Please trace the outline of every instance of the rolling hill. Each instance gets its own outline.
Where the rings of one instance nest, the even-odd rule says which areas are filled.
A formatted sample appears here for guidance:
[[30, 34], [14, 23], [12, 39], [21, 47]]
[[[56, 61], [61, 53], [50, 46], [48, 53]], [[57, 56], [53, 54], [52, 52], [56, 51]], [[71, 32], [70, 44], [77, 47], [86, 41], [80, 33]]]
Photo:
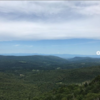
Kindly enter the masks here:
[[[95, 81], [93, 81], [91, 82], [92, 79], [97, 76], [100, 75], [100, 66], [99, 59], [91, 58], [84, 58], [76, 57], [72, 59], [63, 59], [58, 57], [52, 56], [40, 56], [34, 55], [36, 56], [0, 56], [0, 100], [66, 100], [65, 94], [70, 91], [71, 89], [74, 90], [70, 93], [76, 93], [76, 100], [84, 100], [83, 96], [84, 96], [86, 100], [91, 97], [91, 94], [85, 95], [87, 94], [83, 94], [87, 91], [80, 93], [80, 91], [86, 90], [89, 92], [87, 93], [91, 93], [95, 96], [93, 97], [98, 97], [99, 95], [99, 90], [97, 94], [94, 94], [86, 89], [82, 84], [84, 84], [84, 82], [89, 82], [90, 84], [90, 86], [88, 86], [89, 90], [91, 90], [92, 92], [92, 86], [94, 91], [98, 91], [94, 89], [98, 89], [93, 85], [96, 84]], [[68, 89], [69, 91], [65, 91], [64, 93], [63, 88], [64, 90], [68, 87], [62, 87], [64, 86], [69, 86]], [[53, 89], [57, 89], [57, 92], [56, 90], [54, 95], [52, 91]], [[72, 95], [67, 95], [71, 98], [67, 100], [70, 100], [72, 99]], [[52, 96], [54, 97], [55, 95], [56, 99], [53, 99]], [[62, 95], [60, 92], [58, 91], [62, 91]], [[44, 97], [44, 94], [48, 95]], [[50, 90], [51, 92], [51, 93], [49, 92]], [[41, 97], [39, 98], [36, 97]], [[91, 100], [93, 99], [88, 99]]]

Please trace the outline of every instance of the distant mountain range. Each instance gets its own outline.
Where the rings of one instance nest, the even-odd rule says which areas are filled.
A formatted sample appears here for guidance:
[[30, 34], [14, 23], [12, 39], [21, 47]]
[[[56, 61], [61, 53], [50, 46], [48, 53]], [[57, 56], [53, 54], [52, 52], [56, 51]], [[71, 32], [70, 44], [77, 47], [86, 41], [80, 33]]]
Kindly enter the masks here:
[[8, 55], [17, 56], [25, 56], [38, 55], [45, 55], [50, 56], [48, 55], [56, 56], [67, 59], [69, 58], [80, 57], [87, 57], [96, 58], [100, 58], [100, 55], [86, 55], [72, 54], [46, 54], [32, 53], [11, 53], [9, 54], [0, 54], [1, 55], [10, 56]]
[[100, 58], [100, 55], [84, 55], [72, 54], [53, 54], [56, 56], [67, 59], [69, 58], [80, 57], [87, 57], [96, 58]]
[[25, 69], [30, 70], [34, 69], [37, 70], [46, 70], [61, 69], [67, 69], [78, 68], [85, 67], [100, 66], [100, 58], [83, 57], [76, 57], [68, 59], [66, 59], [56, 56], [48, 55], [50, 56], [44, 55], [40, 55], [24, 56], [2, 56], [1, 54], [0, 59], [0, 69], [1, 71], [8, 70], [21, 70]]

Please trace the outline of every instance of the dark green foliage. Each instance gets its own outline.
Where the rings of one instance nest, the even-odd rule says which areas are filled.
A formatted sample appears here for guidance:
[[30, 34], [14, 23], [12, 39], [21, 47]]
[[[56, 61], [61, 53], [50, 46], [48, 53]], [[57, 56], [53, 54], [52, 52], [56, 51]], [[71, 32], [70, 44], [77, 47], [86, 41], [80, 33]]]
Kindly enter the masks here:
[[[100, 78], [99, 76], [96, 78], [91, 82], [89, 81], [98, 75], [100, 75], [100, 66], [92, 67], [88, 67], [92, 64], [100, 65], [99, 60], [92, 62], [89, 59], [88, 61], [83, 59], [81, 61], [77, 61], [71, 60], [73, 61], [63, 59], [58, 57], [50, 56], [33, 56], [21, 57], [9, 56], [11, 57], [5, 56], [0, 56], [0, 100], [95, 100], [92, 98], [98, 99], [100, 96]], [[82, 64], [84, 67], [80, 68]], [[79, 68], [77, 69], [70, 69], [72, 68]], [[84, 61], [86, 62], [85, 65], [84, 65]], [[85, 80], [85, 84], [84, 82]]]
[[[90, 67], [86, 68], [79, 69], [65, 70], [55, 70], [43, 71], [43, 70], [38, 72], [28, 71], [24, 71], [20, 77], [20, 74], [16, 74], [15, 72], [11, 73], [7, 72], [0, 72], [0, 96], [1, 100], [74, 100], [71, 98], [78, 98], [75, 100], [86, 100], [82, 97], [86, 98], [88, 97], [89, 99], [89, 94], [87, 93], [93, 93], [95, 97], [97, 97], [99, 96], [100, 88], [100, 78], [99, 76], [96, 78], [91, 82], [90, 82], [86, 80], [90, 80], [95, 76], [99, 74], [100, 74], [99, 69], [100, 67], [93, 67], [89, 68]], [[83, 77], [84, 73], [85, 74], [86, 74], [84, 78]], [[50, 90], [54, 90], [53, 91], [49, 92]], [[45, 92], [45, 95], [41, 95], [44, 94]], [[85, 73], [89, 72], [88, 73], [88, 74]], [[73, 73], [73, 75], [70, 74]], [[82, 82], [85, 81], [87, 82]], [[70, 84], [72, 85], [67, 85]], [[82, 77], [83, 79], [82, 81]], [[75, 84], [72, 84], [73, 83]]]
[[54, 56], [43, 56], [35, 55], [33, 56], [0, 56], [0, 71], [4, 71], [9, 70], [9, 71], [20, 70], [33, 70], [31, 69], [40, 70], [47, 70], [62, 69], [67, 69], [78, 68], [87, 67], [96, 66], [100, 65], [100, 58], [96, 58], [82, 57], [78, 57], [71, 59], [66, 59], [68, 60]]
[[[84, 84], [80, 86], [78, 85], [73, 85], [75, 84], [72, 85], [62, 86], [55, 90], [57, 91], [53, 92], [55, 91], [48, 92], [47, 96], [44, 96], [44, 98], [38, 100], [99, 100], [100, 100], [100, 76], [99, 76], [97, 77], [96, 77], [93, 81], [86, 85], [86, 83], [84, 83]], [[55, 98], [49, 99], [48, 99], [48, 95], [50, 98], [52, 97], [56, 97]], [[96, 91], [93, 91], [94, 90]]]
[[9, 70], [11, 71], [12, 69], [12, 71], [16, 69], [17, 70], [23, 70], [23, 68], [26, 70], [38, 69], [41, 70], [47, 70], [54, 69], [58, 67], [64, 66], [70, 62], [65, 59], [53, 56], [40, 56], [34, 55], [36, 56], [0, 56], [0, 70], [2, 71]]

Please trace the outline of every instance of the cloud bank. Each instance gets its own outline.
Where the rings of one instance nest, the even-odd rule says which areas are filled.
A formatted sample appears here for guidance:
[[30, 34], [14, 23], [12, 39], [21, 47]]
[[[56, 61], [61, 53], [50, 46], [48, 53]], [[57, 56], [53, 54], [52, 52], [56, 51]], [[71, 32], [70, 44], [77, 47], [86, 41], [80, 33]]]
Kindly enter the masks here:
[[61, 39], [80, 38], [85, 38], [96, 39], [100, 39], [100, 1], [0, 1], [0, 41], [23, 40], [35, 40], [54, 39]]

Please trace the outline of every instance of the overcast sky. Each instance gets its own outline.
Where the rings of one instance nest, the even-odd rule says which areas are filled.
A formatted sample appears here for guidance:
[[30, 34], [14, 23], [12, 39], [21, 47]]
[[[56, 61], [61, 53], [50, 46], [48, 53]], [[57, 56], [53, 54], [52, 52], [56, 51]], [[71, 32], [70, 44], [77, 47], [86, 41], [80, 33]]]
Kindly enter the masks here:
[[[100, 1], [0, 1], [0, 43], [1, 45], [0, 49], [0, 53], [49, 53], [67, 53], [71, 54], [72, 53], [77, 54], [77, 53], [81, 54], [95, 54], [96, 50], [100, 50], [99, 43], [100, 45]], [[76, 43], [78, 48], [82, 49], [80, 52], [76, 50], [73, 53], [74, 45]], [[90, 44], [86, 45], [89, 43], [96, 43], [91, 47], [91, 49], [93, 48], [94, 51], [92, 51], [89, 53], [90, 49], [89, 48]], [[69, 40], [71, 44], [69, 48], [65, 45], [69, 45]], [[83, 47], [87, 49], [83, 51], [82, 52], [83, 48]], [[55, 47], [49, 46], [52, 45], [55, 44]], [[43, 44], [47, 41], [47, 45]], [[80, 44], [83, 44], [82, 48], [81, 46], [80, 48]], [[46, 50], [41, 47], [47, 48]], [[17, 49], [13, 47], [13, 46], [17, 47]], [[94, 46], [96, 46], [95, 50], [94, 50]], [[31, 49], [27, 49], [28, 47], [30, 48], [31, 46]], [[60, 44], [60, 46], [56, 46]], [[26, 49], [25, 45], [27, 45]], [[62, 50], [59, 49], [62, 48]], [[6, 49], [9, 48], [8, 50]]]

